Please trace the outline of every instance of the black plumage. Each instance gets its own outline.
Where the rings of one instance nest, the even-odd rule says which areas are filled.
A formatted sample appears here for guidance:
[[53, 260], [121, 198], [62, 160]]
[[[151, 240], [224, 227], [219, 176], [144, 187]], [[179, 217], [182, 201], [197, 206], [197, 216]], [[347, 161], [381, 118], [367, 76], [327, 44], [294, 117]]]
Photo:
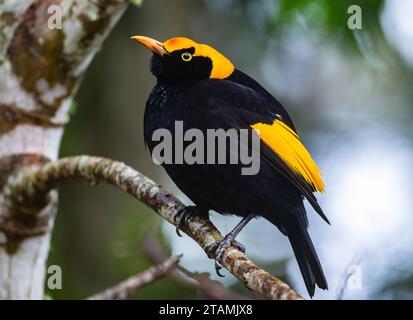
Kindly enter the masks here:
[[[264, 217], [278, 228], [290, 241], [310, 296], [314, 295], [315, 285], [326, 290], [327, 284], [319, 260], [307, 230], [308, 226], [307, 217], [303, 202], [305, 197], [316, 211], [327, 221], [313, 193], [314, 189], [305, 179], [293, 171], [265, 143], [261, 143], [260, 169], [257, 175], [241, 175], [240, 164], [162, 164], [168, 174], [180, 189], [203, 211], [214, 210], [222, 214], [232, 214], [245, 217], [251, 214]], [[151, 70], [158, 80], [147, 101], [144, 119], [144, 133], [145, 141], [151, 152], [159, 142], [152, 140], [152, 135], [155, 130], [162, 128], [167, 129], [174, 135], [176, 121], [183, 121], [184, 130], [196, 128], [204, 132], [208, 129], [247, 129], [252, 131], [251, 125], [258, 122], [270, 124], [278, 118], [295, 131], [295, 127], [288, 113], [278, 101], [257, 82], [236, 68], [226, 79], [210, 79], [212, 62], [210, 57], [194, 56], [191, 63], [186, 63], [180, 59], [182, 52], [194, 53], [192, 47], [164, 55], [154, 54], [151, 63]]]

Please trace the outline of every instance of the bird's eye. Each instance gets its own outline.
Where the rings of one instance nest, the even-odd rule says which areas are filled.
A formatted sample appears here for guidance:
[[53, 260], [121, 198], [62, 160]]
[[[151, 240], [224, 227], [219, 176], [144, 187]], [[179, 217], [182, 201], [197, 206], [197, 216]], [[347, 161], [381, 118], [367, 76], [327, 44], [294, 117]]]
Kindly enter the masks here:
[[192, 59], [192, 55], [190, 53], [186, 52], [182, 53], [181, 57], [183, 61], [187, 62], [191, 60]]

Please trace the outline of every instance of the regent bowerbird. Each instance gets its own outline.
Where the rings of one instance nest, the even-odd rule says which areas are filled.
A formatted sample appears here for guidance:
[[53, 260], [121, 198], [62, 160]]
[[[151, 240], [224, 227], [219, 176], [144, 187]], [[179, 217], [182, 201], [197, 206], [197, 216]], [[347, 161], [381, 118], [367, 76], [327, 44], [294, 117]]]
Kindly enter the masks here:
[[[253, 175], [243, 175], [240, 170], [241, 164], [227, 163], [163, 163], [163, 167], [174, 182], [194, 203], [196, 207], [189, 207], [180, 216], [180, 223], [185, 223], [185, 218], [193, 214], [208, 214], [211, 209], [221, 214], [232, 214], [242, 217], [241, 221], [224, 239], [216, 248], [216, 260], [218, 264], [223, 251], [232, 244], [243, 247], [234, 239], [240, 231], [253, 217], [263, 217], [276, 226], [289, 239], [310, 297], [314, 295], [316, 285], [322, 289], [327, 289], [327, 283], [318, 257], [308, 232], [308, 221], [303, 199], [308, 201], [316, 212], [328, 222], [314, 194], [325, 190], [320, 170], [301, 141], [289, 115], [280, 102], [251, 77], [236, 68], [230, 60], [211, 46], [198, 43], [185, 37], [176, 37], [163, 42], [142, 36], [134, 36], [133, 38], [153, 52], [150, 68], [157, 81], [147, 101], [144, 118], [144, 139], [151, 153], [160, 142], [153, 139], [154, 132], [159, 129], [167, 129], [174, 133], [176, 121], [183, 124], [183, 130], [195, 128], [205, 133], [211, 129], [228, 129], [244, 130], [258, 134], [260, 143], [259, 147], [260, 165], [258, 173]], [[207, 147], [204, 155], [205, 159], [212, 148]], [[253, 147], [248, 143], [247, 148]]]

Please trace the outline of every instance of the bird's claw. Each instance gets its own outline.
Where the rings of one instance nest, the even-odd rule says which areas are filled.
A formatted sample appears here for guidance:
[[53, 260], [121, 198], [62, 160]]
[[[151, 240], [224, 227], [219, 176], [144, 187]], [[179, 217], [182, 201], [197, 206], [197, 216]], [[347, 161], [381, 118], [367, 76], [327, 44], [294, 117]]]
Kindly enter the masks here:
[[236, 247], [241, 252], [245, 253], [246, 250], [244, 245], [235, 240], [231, 234], [228, 234], [226, 237], [217, 244], [214, 252], [215, 258], [215, 269], [218, 276], [223, 277], [225, 276], [220, 273], [220, 271], [223, 267], [222, 262], [221, 264], [222, 258], [222, 256], [226, 249], [230, 247], [231, 245]]
[[180, 230], [186, 224], [189, 217], [189, 216], [197, 214], [197, 210], [198, 210], [196, 206], [189, 206], [179, 210], [177, 214], [176, 214], [174, 218], [176, 225], [176, 234], [180, 237], [182, 237]]
[[220, 271], [223, 267], [221, 263], [216, 260], [215, 261], [215, 268], [216, 274], [220, 277], [225, 277]]
[[245, 246], [236, 240], [233, 240], [232, 243], [232, 245], [236, 247], [237, 249], [243, 253], [247, 252], [246, 251], [246, 250]]

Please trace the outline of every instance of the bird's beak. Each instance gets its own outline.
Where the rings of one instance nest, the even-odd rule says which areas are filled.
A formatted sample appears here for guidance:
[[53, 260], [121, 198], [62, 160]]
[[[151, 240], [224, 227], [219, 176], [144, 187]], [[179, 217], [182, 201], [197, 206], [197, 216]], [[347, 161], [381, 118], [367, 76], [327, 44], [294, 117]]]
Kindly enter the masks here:
[[137, 41], [144, 46], [154, 53], [159, 55], [162, 56], [167, 53], [162, 43], [161, 42], [151, 38], [143, 36], [138, 36], [140, 35], [131, 37], [131, 39], [133, 39]]

